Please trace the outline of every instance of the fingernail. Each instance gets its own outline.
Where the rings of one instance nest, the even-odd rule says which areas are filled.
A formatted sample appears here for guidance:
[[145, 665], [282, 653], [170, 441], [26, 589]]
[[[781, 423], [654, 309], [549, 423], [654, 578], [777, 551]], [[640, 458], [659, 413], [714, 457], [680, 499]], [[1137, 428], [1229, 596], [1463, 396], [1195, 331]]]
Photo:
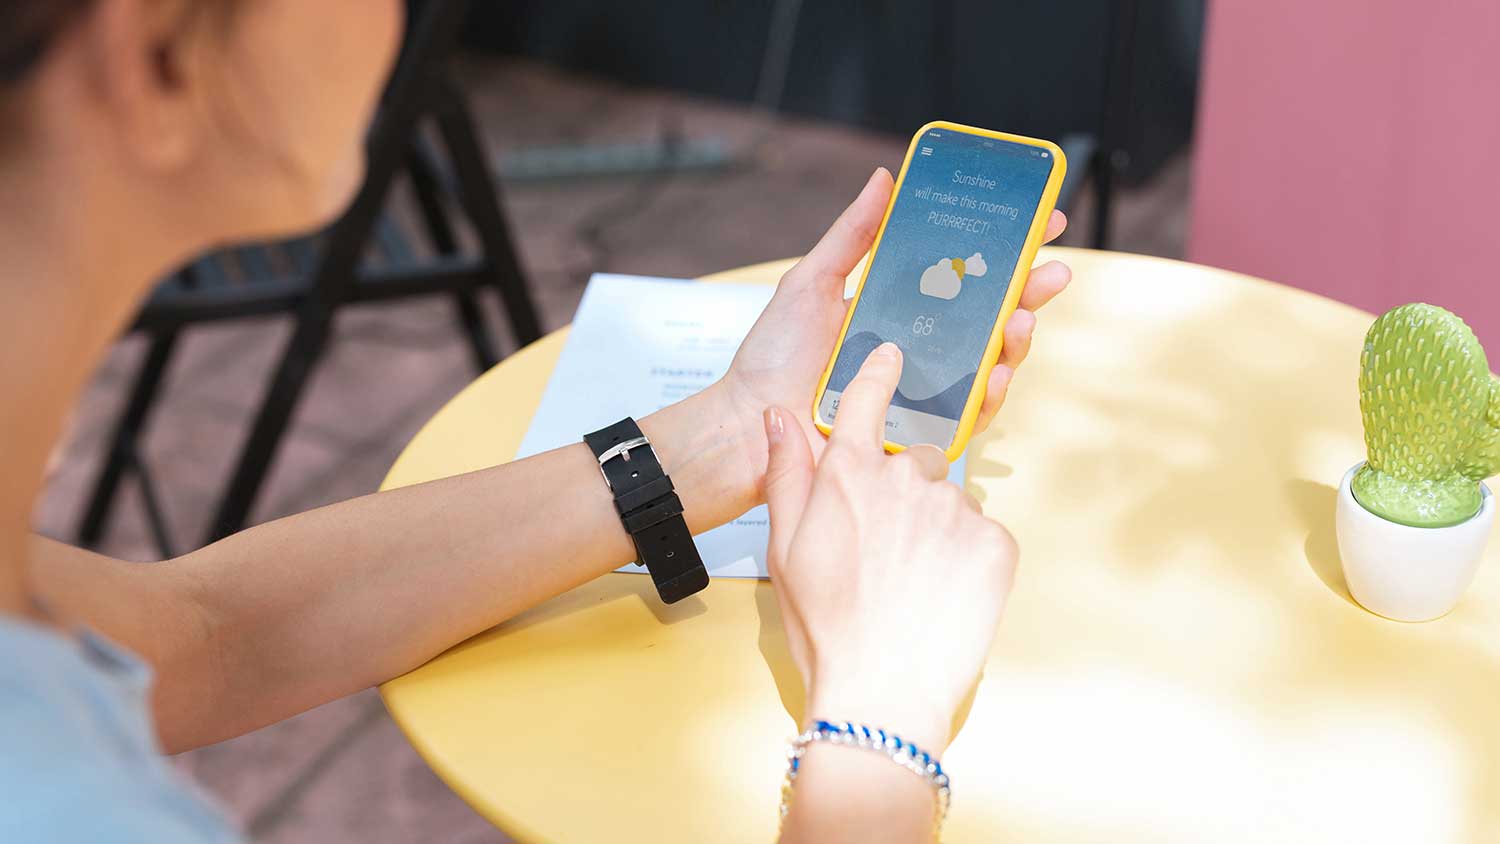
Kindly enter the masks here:
[[768, 440], [772, 443], [778, 442], [784, 434], [785, 427], [783, 418], [778, 409], [773, 406], [764, 410], [763, 419]]
[[898, 346], [892, 342], [887, 341], [878, 346], [874, 353], [890, 359], [898, 359], [901, 353]]

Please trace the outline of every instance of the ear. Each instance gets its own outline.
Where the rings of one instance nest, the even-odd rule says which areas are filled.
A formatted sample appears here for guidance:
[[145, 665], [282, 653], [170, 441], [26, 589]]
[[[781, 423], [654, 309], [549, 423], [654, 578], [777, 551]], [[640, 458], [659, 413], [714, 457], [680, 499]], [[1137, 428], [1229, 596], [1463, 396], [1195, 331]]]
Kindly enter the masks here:
[[82, 24], [80, 35], [86, 42], [86, 54], [91, 57], [91, 82], [129, 155], [147, 168], [162, 170], [182, 168], [194, 156], [205, 134], [204, 116], [194, 95], [189, 60], [191, 35], [189, 3], [182, 0], [98, 0]]

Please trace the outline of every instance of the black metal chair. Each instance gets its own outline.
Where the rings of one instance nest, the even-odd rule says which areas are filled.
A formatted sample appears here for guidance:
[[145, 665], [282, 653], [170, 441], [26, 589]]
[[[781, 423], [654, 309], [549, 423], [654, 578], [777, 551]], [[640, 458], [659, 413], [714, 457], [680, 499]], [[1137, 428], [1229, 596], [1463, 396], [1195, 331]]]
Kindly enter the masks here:
[[1129, 98], [1132, 84], [1140, 0], [1111, 0], [1108, 6], [1107, 40], [1099, 122], [1095, 131], [1070, 133], [1058, 141], [1072, 166], [1066, 176], [1056, 204], [1058, 209], [1071, 214], [1079, 196], [1087, 190], [1091, 192], [1093, 205], [1089, 224], [1088, 245], [1095, 249], [1109, 249], [1116, 183], [1129, 162], [1128, 143], [1131, 113]]
[[[92, 547], [100, 541], [121, 482], [128, 472], [139, 482], [152, 535], [164, 556], [173, 556], [173, 543], [159, 494], [138, 445], [178, 339], [187, 328], [204, 322], [279, 314], [291, 314], [295, 325], [205, 537], [205, 544], [242, 529], [312, 369], [328, 345], [334, 314], [341, 306], [419, 296], [450, 295], [480, 372], [499, 362], [497, 347], [484, 320], [475, 295], [489, 287], [500, 294], [516, 342], [522, 346], [540, 337], [539, 320], [522, 274], [494, 179], [464, 95], [451, 74], [449, 62], [469, 4], [466, 0], [426, 0], [410, 4], [410, 27], [403, 52], [366, 141], [368, 171], [362, 188], [343, 217], [317, 237], [232, 250], [204, 258], [157, 287], [130, 328], [151, 338], [149, 348], [118, 422], [77, 533], [81, 544]], [[403, 172], [408, 176], [433, 257], [419, 259], [401, 228], [384, 212], [394, 184]], [[469, 218], [481, 249], [478, 256], [462, 254], [450, 211], [456, 208]], [[446, 165], [421, 131], [430, 121], [446, 153]]]

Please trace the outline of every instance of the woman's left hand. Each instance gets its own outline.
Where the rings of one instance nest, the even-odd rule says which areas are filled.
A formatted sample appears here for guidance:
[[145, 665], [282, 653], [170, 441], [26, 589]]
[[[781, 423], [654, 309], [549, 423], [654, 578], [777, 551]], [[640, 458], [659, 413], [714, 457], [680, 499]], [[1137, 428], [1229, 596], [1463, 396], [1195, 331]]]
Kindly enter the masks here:
[[[820, 457], [826, 440], [813, 424], [810, 408], [817, 385], [831, 355], [849, 305], [844, 295], [846, 277], [869, 251], [894, 188], [890, 172], [879, 167], [858, 196], [811, 251], [782, 277], [775, 295], [744, 341], [719, 388], [730, 402], [732, 415], [749, 427], [745, 438], [753, 478], [764, 478], [767, 456], [764, 438], [759, 436], [763, 411], [772, 405], [791, 409], [816, 457]], [[1005, 326], [1001, 357], [990, 375], [974, 433], [985, 431], [1001, 406], [1017, 367], [1027, 357], [1036, 323], [1035, 311], [1056, 296], [1072, 280], [1069, 266], [1054, 260], [1033, 268], [1018, 307]], [[1048, 223], [1044, 240], [1049, 243], [1064, 232], [1066, 217], [1054, 210]]]

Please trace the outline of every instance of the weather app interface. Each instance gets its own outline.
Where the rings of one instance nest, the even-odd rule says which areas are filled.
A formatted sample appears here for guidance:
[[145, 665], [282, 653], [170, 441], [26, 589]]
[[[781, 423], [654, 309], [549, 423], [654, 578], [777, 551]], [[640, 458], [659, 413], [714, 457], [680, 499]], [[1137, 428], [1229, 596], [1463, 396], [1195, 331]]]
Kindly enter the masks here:
[[947, 130], [931, 130], [920, 139], [887, 224], [819, 409], [823, 420], [835, 420], [840, 396], [872, 350], [885, 341], [892, 341], [904, 352], [903, 372], [886, 421], [886, 440], [904, 445], [930, 443], [946, 449], [951, 444], [1054, 161], [1044, 149]]

